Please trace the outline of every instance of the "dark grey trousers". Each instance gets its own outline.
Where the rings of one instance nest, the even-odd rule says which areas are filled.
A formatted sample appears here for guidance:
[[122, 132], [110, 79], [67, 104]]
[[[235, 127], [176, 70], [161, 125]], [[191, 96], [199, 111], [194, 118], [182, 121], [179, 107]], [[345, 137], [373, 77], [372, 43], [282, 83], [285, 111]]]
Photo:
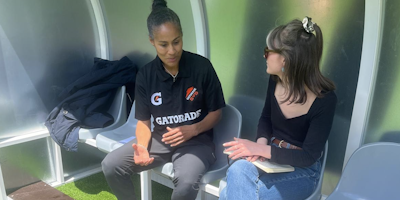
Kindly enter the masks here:
[[136, 199], [135, 196], [133, 183], [131, 181], [130, 176], [139, 172], [157, 167], [172, 161], [173, 163], [174, 176], [173, 181], [175, 187], [173, 191], [171, 199], [176, 200], [186, 200], [195, 199], [197, 195], [199, 186], [198, 184], [202, 176], [215, 161], [215, 157], [212, 149], [205, 145], [194, 145], [179, 147], [172, 152], [161, 154], [154, 154], [150, 152], [150, 157], [155, 157], [154, 161], [151, 165], [145, 166], [136, 165], [133, 160], [134, 152], [132, 147], [133, 141], [132, 141], [109, 153], [102, 162], [102, 169], [107, 181], [115, 196], [120, 200], [132, 200]]

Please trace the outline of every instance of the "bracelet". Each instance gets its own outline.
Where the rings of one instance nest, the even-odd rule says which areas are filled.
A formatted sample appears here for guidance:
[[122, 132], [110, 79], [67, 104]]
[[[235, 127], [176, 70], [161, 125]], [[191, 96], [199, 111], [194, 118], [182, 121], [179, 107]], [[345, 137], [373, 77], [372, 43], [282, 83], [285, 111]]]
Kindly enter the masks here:
[[148, 149], [144, 146], [138, 143], [137, 144], [137, 145], [147, 150]]
[[284, 141], [285, 140], [281, 140], [278, 145], [280, 149], [281, 148], [283, 147], [281, 146]]

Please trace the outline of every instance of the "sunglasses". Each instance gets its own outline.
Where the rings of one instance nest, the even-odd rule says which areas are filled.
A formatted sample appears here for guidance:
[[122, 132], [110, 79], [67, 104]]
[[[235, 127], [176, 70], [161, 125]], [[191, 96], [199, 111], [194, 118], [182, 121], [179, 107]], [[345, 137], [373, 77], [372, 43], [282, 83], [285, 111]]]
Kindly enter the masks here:
[[281, 53], [281, 51], [279, 50], [274, 50], [268, 49], [268, 47], [267, 45], [264, 49], [264, 58], [267, 59], [269, 54], [269, 53], [273, 52], [274, 53]]

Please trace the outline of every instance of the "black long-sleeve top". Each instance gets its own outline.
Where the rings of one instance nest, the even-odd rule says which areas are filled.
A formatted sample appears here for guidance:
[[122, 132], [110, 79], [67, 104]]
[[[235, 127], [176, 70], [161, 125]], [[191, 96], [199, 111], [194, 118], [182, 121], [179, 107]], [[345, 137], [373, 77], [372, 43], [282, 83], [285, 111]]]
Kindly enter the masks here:
[[336, 94], [333, 91], [323, 92], [323, 98], [316, 98], [309, 110], [307, 114], [292, 118], [287, 119], [280, 109], [279, 104], [274, 94], [275, 93], [276, 83], [272, 78], [270, 78], [264, 107], [258, 124], [257, 139], [261, 137], [267, 138], [270, 145], [272, 137], [285, 141], [302, 148], [302, 150], [288, 149], [271, 146], [271, 161], [281, 164], [286, 164], [298, 167], [305, 167], [313, 164], [320, 158], [331, 129], [337, 100]]

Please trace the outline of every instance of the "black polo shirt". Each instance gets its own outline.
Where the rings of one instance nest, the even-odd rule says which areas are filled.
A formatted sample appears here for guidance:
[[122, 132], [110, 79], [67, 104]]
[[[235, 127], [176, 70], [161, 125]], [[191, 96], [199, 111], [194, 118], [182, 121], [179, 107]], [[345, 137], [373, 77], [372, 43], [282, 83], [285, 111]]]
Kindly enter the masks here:
[[[166, 127], [168, 126], [172, 128], [184, 125], [190, 125], [201, 121], [209, 112], [217, 110], [225, 106], [225, 103], [220, 82], [214, 69], [210, 61], [202, 56], [185, 51], [183, 51], [179, 65], [179, 72], [174, 82], [172, 75], [166, 72], [158, 56], [152, 61], [140, 69], [137, 75], [136, 80], [135, 98], [136, 102], [135, 113], [135, 117], [139, 120], [148, 120], [153, 116], [154, 129], [152, 133], [152, 140], [150, 152], [154, 153], [162, 153], [169, 152], [174, 149], [162, 142], [161, 143], [162, 135], [167, 132]], [[190, 145], [202, 143], [208, 145], [214, 149], [214, 145], [212, 141], [213, 133], [211, 129], [178, 146]]]

